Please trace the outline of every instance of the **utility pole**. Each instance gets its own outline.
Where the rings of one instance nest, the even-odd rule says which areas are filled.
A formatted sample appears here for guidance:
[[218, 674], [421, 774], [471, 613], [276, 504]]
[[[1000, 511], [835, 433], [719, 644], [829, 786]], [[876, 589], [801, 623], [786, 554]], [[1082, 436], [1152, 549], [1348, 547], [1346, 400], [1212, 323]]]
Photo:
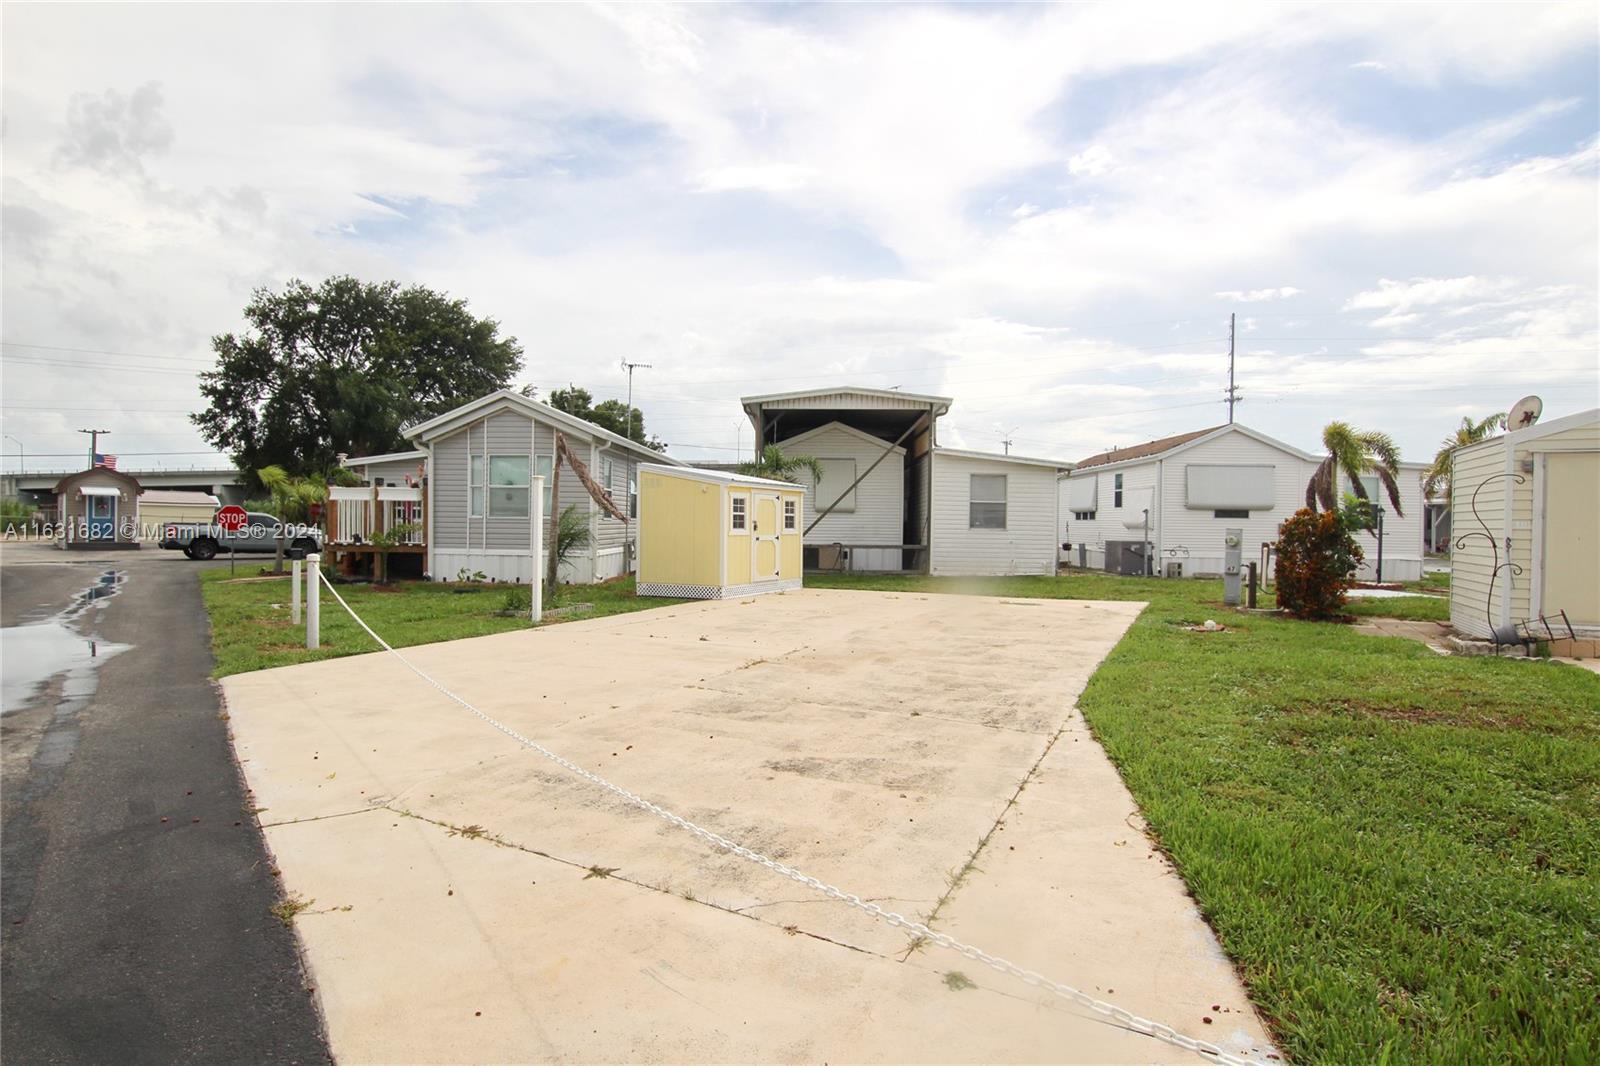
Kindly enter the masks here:
[[1235, 314], [1230, 312], [1229, 361], [1229, 381], [1227, 391], [1228, 415], [1228, 422], [1231, 426], [1234, 422], [1234, 408], [1239, 399], [1234, 381], [1235, 359]]
[[102, 435], [109, 434], [110, 430], [100, 429], [81, 429], [77, 431], [91, 436], [91, 444], [89, 452], [89, 468], [93, 469], [95, 461], [95, 457], [98, 453], [98, 436]]
[[[633, 515], [633, 500], [638, 489], [637, 482], [637, 463], [631, 457], [628, 462], [629, 478], [629, 496], [624, 509], [624, 539], [625, 546], [624, 575], [630, 570], [633, 562], [634, 549], [630, 534], [630, 526]], [[640, 368], [652, 368], [651, 364], [629, 362], [625, 357], [620, 361], [628, 376], [627, 407], [624, 437], [632, 441], [634, 409], [632, 402], [633, 376], [634, 370]]]
[[5, 438], [10, 440], [17, 444], [19, 449], [19, 459], [18, 476], [22, 476], [25, 472], [26, 461], [25, 460], [25, 448], [22, 442], [16, 437], [10, 434], [4, 434]]

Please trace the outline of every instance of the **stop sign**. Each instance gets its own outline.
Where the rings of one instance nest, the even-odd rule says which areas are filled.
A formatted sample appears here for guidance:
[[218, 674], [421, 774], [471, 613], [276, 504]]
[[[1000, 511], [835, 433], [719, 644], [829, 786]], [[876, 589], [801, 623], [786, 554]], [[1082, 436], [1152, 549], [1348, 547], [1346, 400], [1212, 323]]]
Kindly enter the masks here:
[[237, 532], [245, 526], [247, 519], [247, 513], [242, 507], [235, 505], [221, 507], [216, 513], [214, 522], [227, 532]]

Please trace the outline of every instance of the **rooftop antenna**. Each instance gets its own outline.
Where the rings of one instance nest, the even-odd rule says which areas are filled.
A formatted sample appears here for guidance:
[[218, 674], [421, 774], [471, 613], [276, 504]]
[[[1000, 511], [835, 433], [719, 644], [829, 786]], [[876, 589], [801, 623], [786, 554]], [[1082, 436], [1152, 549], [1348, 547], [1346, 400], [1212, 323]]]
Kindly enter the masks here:
[[1012, 427], [1011, 429], [1003, 432], [1001, 437], [1001, 441], [1005, 454], [1009, 455], [1010, 448], [1014, 443], [1014, 439], [1013, 435], [1017, 427]]
[[1235, 314], [1230, 312], [1229, 357], [1229, 371], [1228, 386], [1226, 393], [1228, 408], [1228, 422], [1231, 426], [1234, 422], [1234, 410], [1236, 403], [1240, 402], [1241, 398], [1235, 385]]

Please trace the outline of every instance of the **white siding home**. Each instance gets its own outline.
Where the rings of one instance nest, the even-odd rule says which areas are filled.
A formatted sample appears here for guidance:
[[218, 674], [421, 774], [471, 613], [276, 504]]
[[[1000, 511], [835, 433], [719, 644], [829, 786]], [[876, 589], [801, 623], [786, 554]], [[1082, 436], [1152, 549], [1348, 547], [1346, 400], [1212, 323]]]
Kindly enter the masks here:
[[1057, 476], [1069, 465], [1060, 461], [935, 447], [933, 454], [931, 504], [931, 572], [936, 575], [990, 575], [1055, 574], [1057, 565], [1055, 531], [1058, 527]]
[[344, 458], [340, 460], [342, 466], [352, 471], [370, 486], [380, 481], [386, 485], [421, 484], [425, 474], [427, 452], [422, 449], [402, 452]]
[[821, 460], [824, 477], [815, 485], [809, 471], [800, 475], [807, 486], [806, 514], [819, 517], [804, 537], [807, 566], [872, 571], [904, 571], [952, 575], [1049, 574], [1056, 572], [1057, 474], [1071, 466], [1066, 462], [950, 449], [938, 444], [938, 419], [949, 411], [952, 398], [890, 389], [835, 387], [743, 398], [742, 403], [751, 421], [758, 448], [775, 443], [788, 455], [809, 455]]
[[[1223, 570], [1225, 529], [1243, 529], [1245, 562], [1260, 558], [1261, 545], [1276, 541], [1279, 524], [1304, 505], [1306, 485], [1321, 458], [1236, 423], [1173, 436], [1088, 457], [1060, 479], [1061, 540], [1066, 561], [1096, 569], [1142, 567], [1149, 558], [1149, 572], [1169, 576], [1216, 575]], [[1402, 463], [1400, 479], [1402, 515], [1385, 514], [1383, 544], [1383, 580], [1419, 580], [1422, 574], [1424, 502], [1420, 485], [1425, 464]], [[1377, 576], [1378, 538], [1364, 533], [1357, 536], [1366, 556], [1360, 577], [1369, 580]], [[1370, 480], [1363, 486], [1377, 499], [1375, 483]]]
[[[587, 583], [620, 576], [633, 568], [627, 546], [638, 534], [630, 519], [637, 517], [637, 465], [645, 463], [683, 464], [614, 433], [516, 393], [503, 389], [402, 431], [422, 454], [426, 473], [426, 573], [435, 580], [454, 580], [461, 571], [482, 573], [496, 581], [529, 583], [536, 565], [531, 556], [530, 488], [533, 475], [544, 475], [546, 522], [553, 506], [562, 509], [573, 504], [589, 517], [591, 547], [561, 570], [561, 581]], [[626, 523], [607, 516], [585, 490], [569, 463], [562, 463], [558, 500], [550, 500], [556, 431], [630, 520]], [[386, 457], [371, 457], [368, 469], [377, 469]]]
[[[1451, 624], [1457, 631], [1482, 638], [1541, 616], [1558, 616], [1563, 609], [1579, 638], [1600, 638], [1600, 408], [1545, 422], [1454, 451], [1451, 478], [1451, 526], [1455, 547], [1452, 555]], [[1557, 620], [1552, 627], [1559, 636], [1563, 625]]]

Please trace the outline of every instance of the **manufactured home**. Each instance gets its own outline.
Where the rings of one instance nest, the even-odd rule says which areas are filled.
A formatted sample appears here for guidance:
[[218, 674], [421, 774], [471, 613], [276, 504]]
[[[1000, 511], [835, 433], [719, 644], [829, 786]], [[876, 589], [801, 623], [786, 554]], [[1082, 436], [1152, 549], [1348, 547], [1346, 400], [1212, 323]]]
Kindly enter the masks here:
[[[1455, 450], [1451, 460], [1451, 527], [1454, 538], [1451, 590], [1451, 624], [1458, 632], [1485, 639], [1531, 621], [1537, 633], [1561, 633], [1569, 621], [1579, 638], [1600, 638], [1600, 408], [1544, 422]], [[1542, 617], [1558, 619], [1563, 611], [1567, 617], [1547, 629], [1536, 621]]]
[[1071, 466], [1064, 462], [946, 448], [938, 443], [938, 420], [950, 410], [952, 398], [893, 390], [838, 387], [747, 397], [741, 403], [754, 428], [757, 449], [776, 444], [787, 454], [817, 458], [823, 474], [819, 482], [808, 470], [800, 474], [808, 517], [802, 536], [806, 568], [826, 570], [887, 571], [940, 574], [1048, 574], [1056, 571], [1057, 475]]
[[[533, 478], [543, 476], [542, 511], [547, 522], [552, 511], [575, 506], [589, 524], [590, 546], [565, 562], [559, 576], [565, 582], [590, 583], [632, 572], [638, 508], [637, 472], [641, 463], [683, 465], [643, 445], [517, 393], [502, 389], [402, 431], [412, 450], [341, 460], [367, 482], [363, 487], [330, 489], [329, 552], [345, 554], [370, 550], [374, 535], [404, 528], [396, 546], [385, 550], [423, 555], [425, 573], [435, 581], [480, 576], [493, 581], [528, 583], [546, 564], [532, 559]], [[585, 476], [623, 517], [609, 515], [584, 483]], [[568, 450], [557, 465], [556, 435], [563, 437]]]
[[[1275, 542], [1279, 525], [1304, 505], [1306, 486], [1322, 458], [1237, 423], [1176, 435], [1087, 457], [1059, 479], [1063, 559], [1071, 564], [1123, 573], [1175, 576], [1217, 575], [1223, 571], [1225, 530], [1243, 529], [1245, 561], [1262, 558], [1262, 546]], [[1425, 511], [1421, 485], [1425, 464], [1401, 463], [1401, 514], [1396, 514], [1383, 496], [1382, 579], [1386, 581], [1420, 580], [1423, 571]], [[1364, 532], [1357, 537], [1366, 557], [1359, 575], [1369, 581], [1377, 576], [1380, 550], [1377, 536]], [[1370, 499], [1381, 499], [1375, 478], [1362, 483]]]

